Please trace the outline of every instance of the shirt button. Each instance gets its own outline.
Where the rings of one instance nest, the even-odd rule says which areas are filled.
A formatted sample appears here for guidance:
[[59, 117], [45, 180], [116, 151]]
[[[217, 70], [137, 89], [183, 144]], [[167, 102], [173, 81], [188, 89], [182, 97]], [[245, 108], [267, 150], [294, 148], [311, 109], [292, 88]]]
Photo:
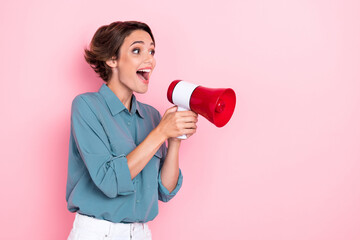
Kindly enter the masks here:
[[140, 201], [141, 200], [136, 200], [136, 203], [139, 203]]
[[128, 122], [127, 124], [130, 125], [132, 123]]

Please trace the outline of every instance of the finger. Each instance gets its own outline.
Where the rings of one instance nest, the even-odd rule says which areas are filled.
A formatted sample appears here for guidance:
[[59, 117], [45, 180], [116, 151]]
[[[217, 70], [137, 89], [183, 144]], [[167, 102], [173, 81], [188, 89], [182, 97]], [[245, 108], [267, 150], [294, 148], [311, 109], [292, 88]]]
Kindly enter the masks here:
[[197, 127], [195, 123], [183, 123], [180, 127], [180, 129], [196, 129]]
[[195, 133], [196, 131], [196, 129], [183, 129], [185, 130], [181, 131], [181, 135], [186, 135], [191, 134], [191, 135]]
[[196, 123], [198, 121], [197, 118], [193, 117], [184, 117], [180, 119], [182, 120], [181, 121], [185, 122], [186, 123]]
[[199, 120], [196, 118], [191, 116], [189, 117], [181, 117], [177, 119], [177, 122], [182, 123], [195, 123]]
[[198, 115], [198, 114], [192, 111], [181, 111], [177, 112], [177, 116], [178, 115], [182, 117], [188, 117], [192, 116], [193, 117], [197, 117]]
[[198, 113], [197, 113], [193, 111], [192, 111], [197, 117], [198, 115]]
[[187, 112], [189, 115], [190, 116], [196, 117], [199, 115], [195, 112], [191, 111], [187, 111]]
[[166, 110], [163, 116], [163, 117], [171, 113], [176, 112], [177, 112], [177, 108], [179, 107], [176, 106], [174, 106]]
[[166, 110], [166, 113], [176, 112], [178, 108], [179, 107], [175, 105], [175, 106], [172, 107]]

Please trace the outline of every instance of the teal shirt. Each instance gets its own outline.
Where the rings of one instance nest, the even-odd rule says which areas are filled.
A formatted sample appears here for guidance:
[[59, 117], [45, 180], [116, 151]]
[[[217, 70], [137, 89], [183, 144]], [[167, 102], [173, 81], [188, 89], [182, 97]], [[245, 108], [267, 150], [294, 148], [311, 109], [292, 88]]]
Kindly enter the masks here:
[[162, 185], [160, 172], [167, 152], [165, 142], [161, 146], [143, 169], [135, 178], [131, 179], [126, 156], [139, 145], [154, 128], [159, 124], [161, 117], [159, 113], [155, 108], [137, 101], [133, 94], [130, 113], [127, 108], [104, 82], [98, 92], [89, 92], [81, 94], [75, 97], [72, 103], [71, 114], [71, 129], [69, 147], [68, 172], [66, 190], [67, 208], [72, 212], [76, 212], [93, 217], [117, 223], [147, 222], [154, 219], [158, 213], [158, 200], [166, 202], [175, 196], [182, 184], [182, 176], [180, 168], [177, 185], [171, 193]]

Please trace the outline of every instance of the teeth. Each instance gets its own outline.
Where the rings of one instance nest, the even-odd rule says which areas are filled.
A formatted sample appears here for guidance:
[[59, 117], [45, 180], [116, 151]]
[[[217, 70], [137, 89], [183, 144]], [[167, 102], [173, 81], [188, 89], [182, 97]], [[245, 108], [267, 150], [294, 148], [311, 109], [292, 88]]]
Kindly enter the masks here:
[[142, 70], [138, 70], [138, 72], [146, 72], [148, 73], [152, 70], [148, 69], [140, 69]]

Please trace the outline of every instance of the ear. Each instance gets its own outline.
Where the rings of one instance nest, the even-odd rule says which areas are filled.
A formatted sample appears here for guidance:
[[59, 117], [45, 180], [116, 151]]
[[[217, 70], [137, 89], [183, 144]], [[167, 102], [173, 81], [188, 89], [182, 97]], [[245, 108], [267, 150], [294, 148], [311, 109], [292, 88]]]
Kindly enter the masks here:
[[114, 56], [110, 59], [106, 60], [106, 64], [110, 67], [112, 68], [117, 67], [117, 60], [115, 56]]

